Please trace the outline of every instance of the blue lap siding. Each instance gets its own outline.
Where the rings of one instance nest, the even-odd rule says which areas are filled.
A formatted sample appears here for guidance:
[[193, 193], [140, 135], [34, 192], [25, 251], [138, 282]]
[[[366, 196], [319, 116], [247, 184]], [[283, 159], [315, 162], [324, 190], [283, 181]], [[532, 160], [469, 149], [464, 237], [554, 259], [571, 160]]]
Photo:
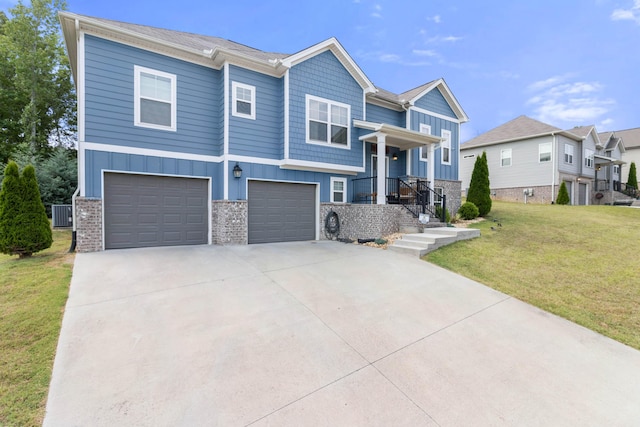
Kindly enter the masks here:
[[406, 125], [405, 113], [392, 110], [377, 105], [371, 104], [366, 104], [366, 120], [370, 122], [379, 123], [385, 123], [404, 128]]
[[[413, 110], [410, 112], [411, 130], [420, 131], [420, 124], [426, 124], [431, 126], [431, 134], [440, 137], [443, 129], [451, 131], [451, 150], [450, 155], [451, 165], [446, 165], [441, 163], [441, 149], [437, 149], [435, 152], [434, 174], [436, 179], [447, 180], [458, 180], [458, 162], [459, 158], [458, 154], [459, 144], [459, 124], [454, 122]], [[422, 176], [427, 177], [427, 162], [420, 161], [420, 156], [419, 149], [413, 149], [411, 159], [411, 167], [412, 175]]]

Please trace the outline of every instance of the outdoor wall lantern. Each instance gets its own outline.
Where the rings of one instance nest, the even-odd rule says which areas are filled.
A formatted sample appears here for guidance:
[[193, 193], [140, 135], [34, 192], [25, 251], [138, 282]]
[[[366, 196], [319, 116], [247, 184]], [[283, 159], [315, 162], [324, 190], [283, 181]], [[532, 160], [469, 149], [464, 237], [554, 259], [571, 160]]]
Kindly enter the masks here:
[[398, 154], [396, 153], [394, 153], [392, 157], [392, 160], [397, 161], [398, 159]]
[[242, 174], [242, 170], [237, 162], [233, 169], [233, 176], [236, 178], [241, 178]]

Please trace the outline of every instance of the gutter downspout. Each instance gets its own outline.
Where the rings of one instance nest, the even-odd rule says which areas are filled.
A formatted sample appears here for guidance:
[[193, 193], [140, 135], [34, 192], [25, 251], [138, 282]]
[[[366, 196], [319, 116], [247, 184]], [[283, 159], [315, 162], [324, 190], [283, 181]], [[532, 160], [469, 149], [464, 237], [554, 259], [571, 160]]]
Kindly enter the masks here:
[[555, 178], [557, 166], [556, 162], [557, 162], [556, 143], [556, 134], [552, 133], [552, 169], [551, 192], [551, 204], [555, 203]]
[[76, 248], [77, 237], [76, 224], [76, 197], [78, 196], [80, 188], [78, 186], [74, 192], [72, 196], [72, 240], [69, 252], [70, 253], [74, 252]]

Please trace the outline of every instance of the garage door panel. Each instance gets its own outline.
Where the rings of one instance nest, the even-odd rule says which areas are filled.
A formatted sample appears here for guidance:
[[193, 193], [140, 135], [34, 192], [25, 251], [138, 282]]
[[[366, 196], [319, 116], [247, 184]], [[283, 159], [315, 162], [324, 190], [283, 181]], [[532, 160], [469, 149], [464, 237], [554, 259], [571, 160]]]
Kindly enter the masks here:
[[316, 236], [316, 186], [312, 184], [307, 184], [272, 182], [250, 181], [248, 197], [249, 223], [249, 243], [259, 243], [306, 240], [314, 240]]
[[104, 189], [105, 225], [105, 249], [120, 248], [196, 244], [206, 244], [208, 240], [208, 181], [203, 179], [144, 175], [105, 173]]

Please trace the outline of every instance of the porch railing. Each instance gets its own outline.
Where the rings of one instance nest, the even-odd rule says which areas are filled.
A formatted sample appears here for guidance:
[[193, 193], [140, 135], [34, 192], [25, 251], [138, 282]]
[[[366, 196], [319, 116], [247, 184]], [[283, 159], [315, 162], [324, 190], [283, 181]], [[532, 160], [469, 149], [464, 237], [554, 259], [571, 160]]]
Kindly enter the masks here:
[[[399, 178], [387, 178], [385, 180], [385, 186], [384, 193], [387, 204], [399, 204], [412, 213], [414, 217], [418, 218], [421, 214], [429, 214], [434, 217], [439, 218], [442, 222], [446, 222], [446, 195], [445, 195], [430, 188], [427, 180], [417, 180], [409, 182]], [[352, 203], [365, 203], [376, 204], [378, 192], [377, 183], [377, 176], [371, 177], [352, 179]]]

